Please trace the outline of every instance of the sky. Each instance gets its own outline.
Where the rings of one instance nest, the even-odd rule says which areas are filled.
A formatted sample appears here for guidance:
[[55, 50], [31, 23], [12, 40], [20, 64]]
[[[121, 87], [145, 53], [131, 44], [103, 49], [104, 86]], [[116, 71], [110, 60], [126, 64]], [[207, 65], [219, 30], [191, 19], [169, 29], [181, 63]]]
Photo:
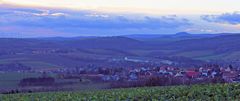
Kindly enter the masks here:
[[133, 34], [173, 34], [179, 32], [187, 32], [195, 34], [212, 33], [210, 34], [221, 33], [240, 33], [240, 0], [165, 0], [0, 0], [0, 37], [52, 37], [61, 36], [65, 37], [84, 36], [109, 36]]

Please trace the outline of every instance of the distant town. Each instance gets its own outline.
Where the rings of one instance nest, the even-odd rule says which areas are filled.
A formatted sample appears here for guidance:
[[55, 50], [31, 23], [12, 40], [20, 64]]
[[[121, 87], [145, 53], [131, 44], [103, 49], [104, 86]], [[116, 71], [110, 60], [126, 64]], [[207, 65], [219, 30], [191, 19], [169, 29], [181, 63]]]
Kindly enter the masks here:
[[[201, 84], [222, 83], [236, 83], [240, 82], [240, 67], [234, 67], [231, 65], [225, 67], [215, 64], [205, 64], [205, 65], [197, 67], [180, 68], [176, 66], [165, 65], [159, 66], [143, 66], [139, 65], [139, 67], [114, 68], [102, 67], [88, 66], [90, 67], [81, 67], [60, 69], [48, 70], [35, 71], [28, 69], [16, 72], [21, 73], [31, 73], [42, 74], [36, 77], [32, 77], [22, 78], [18, 83], [18, 88], [12, 89], [7, 89], [2, 90], [2, 94], [7, 92], [9, 93], [30, 92], [36, 92], [41, 91], [40, 89], [44, 88], [44, 91], [50, 91], [61, 90], [61, 87], [68, 85], [73, 85], [78, 83], [87, 84], [91, 82], [99, 84], [107, 84], [109, 85], [104, 87], [100, 89], [121, 88], [135, 87], [156, 86], [160, 86], [183, 85]], [[0, 74], [5, 74], [9, 73], [1, 71]], [[61, 80], [64, 82], [57, 82]], [[74, 89], [74, 87], [71, 88]]]

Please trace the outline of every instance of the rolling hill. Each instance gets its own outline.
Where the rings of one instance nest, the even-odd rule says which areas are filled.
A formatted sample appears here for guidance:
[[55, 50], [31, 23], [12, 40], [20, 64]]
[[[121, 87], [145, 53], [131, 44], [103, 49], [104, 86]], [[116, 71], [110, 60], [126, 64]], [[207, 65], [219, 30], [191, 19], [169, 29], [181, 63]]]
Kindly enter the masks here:
[[[116, 59], [120, 60], [126, 57], [140, 58], [145, 60], [157, 62], [171, 58], [173, 62], [175, 57], [179, 61], [177, 57], [181, 57], [190, 58], [189, 63], [191, 59], [198, 60], [206, 61], [213, 60], [219, 60], [234, 61], [239, 59], [240, 53], [240, 34], [201, 34], [193, 35], [185, 32], [181, 32], [173, 35], [166, 35], [152, 36], [141, 40], [138, 38], [144, 38], [144, 36], [132, 37], [124, 36], [102, 37], [91, 37], [61, 38], [30, 38], [26, 39], [2, 38], [0, 40], [1, 45], [0, 46], [0, 64], [9, 63], [21, 63], [28, 66], [33, 66], [37, 68], [49, 67], [53, 68], [60, 67], [73, 67], [81, 65], [93, 64], [100, 65], [117, 65], [112, 61]], [[148, 39], [156, 39], [151, 41]]]
[[[232, 35], [224, 35], [208, 38], [194, 39], [184, 40], [178, 41], [171, 43], [164, 48], [172, 50], [175, 49], [175, 54], [179, 54], [189, 52], [199, 52], [197, 53], [192, 53], [195, 54], [199, 54], [199, 56], [200, 58], [202, 53], [202, 57], [205, 57], [206, 55], [211, 56], [216, 56], [225, 55], [221, 57], [223, 59], [229, 55], [237, 53], [239, 53], [240, 49], [240, 34], [236, 34]], [[233, 57], [233, 59], [238, 59], [235, 57]], [[209, 53], [206, 53], [207, 52]]]

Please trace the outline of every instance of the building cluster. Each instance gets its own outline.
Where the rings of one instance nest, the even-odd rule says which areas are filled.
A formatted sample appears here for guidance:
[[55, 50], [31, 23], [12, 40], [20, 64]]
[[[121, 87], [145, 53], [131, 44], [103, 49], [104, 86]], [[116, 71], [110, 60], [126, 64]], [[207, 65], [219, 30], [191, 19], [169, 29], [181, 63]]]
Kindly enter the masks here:
[[226, 67], [221, 67], [217, 65], [204, 65], [206, 66], [195, 68], [197, 67], [189, 68], [181, 68], [170, 66], [150, 67], [130, 68], [86, 68], [67, 70], [61, 70], [61, 73], [60, 72], [58, 73], [63, 75], [60, 76], [65, 77], [73, 77], [77, 78], [78, 77], [80, 78], [84, 76], [85, 77], [94, 77], [99, 80], [107, 82], [110, 81], [135, 81], [140, 80], [147, 79], [151, 77], [162, 77], [175, 78], [179, 78], [184, 81], [191, 80], [201, 80], [212, 79], [217, 78], [229, 83], [234, 82], [240, 82], [240, 69], [238, 68], [233, 68], [231, 65]]

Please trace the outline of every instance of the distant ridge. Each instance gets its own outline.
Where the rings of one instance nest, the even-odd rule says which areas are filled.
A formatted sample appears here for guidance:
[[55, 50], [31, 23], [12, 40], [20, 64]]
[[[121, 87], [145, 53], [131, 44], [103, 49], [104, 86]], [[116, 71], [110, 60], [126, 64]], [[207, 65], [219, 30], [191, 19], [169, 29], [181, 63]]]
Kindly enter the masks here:
[[176, 35], [192, 35], [190, 33], [186, 32], [180, 32], [176, 33]]

